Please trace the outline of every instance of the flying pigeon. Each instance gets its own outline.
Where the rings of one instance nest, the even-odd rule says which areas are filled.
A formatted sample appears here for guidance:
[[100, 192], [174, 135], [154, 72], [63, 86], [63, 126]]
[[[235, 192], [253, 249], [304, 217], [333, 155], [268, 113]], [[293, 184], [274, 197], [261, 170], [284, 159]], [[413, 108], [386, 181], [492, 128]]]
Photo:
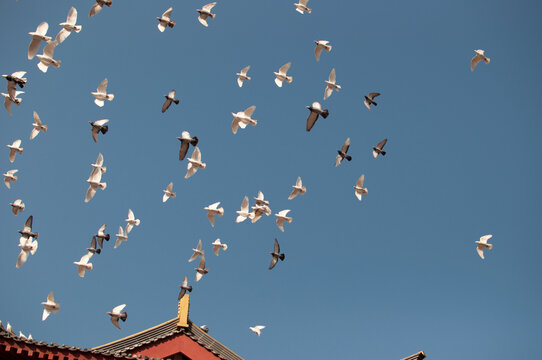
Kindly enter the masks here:
[[484, 50], [474, 50], [476, 54], [472, 59], [471, 62], [471, 71], [474, 71], [475, 67], [477, 66], [479, 62], [483, 60], [486, 64], [489, 64], [490, 62], [490, 58], [487, 57], [483, 54], [485, 53]]
[[46, 73], [49, 67], [49, 65], [53, 65], [55, 68], [59, 68], [61, 65], [61, 61], [53, 59], [55, 47], [57, 46], [57, 41], [52, 41], [45, 46], [43, 50], [43, 54], [36, 55], [40, 61], [37, 65], [42, 72]]
[[291, 187], [293, 187], [293, 191], [291, 193], [288, 198], [288, 200], [290, 200], [296, 197], [298, 194], [303, 195], [304, 195], [306, 191], [306, 187], [304, 185], [303, 187], [302, 181], [300, 177], [298, 177], [296, 183], [297, 184]]
[[118, 320], [120, 319], [124, 322], [126, 321], [127, 317], [127, 312], [123, 312], [121, 311], [125, 308], [126, 304], [122, 304], [113, 308], [112, 312], [108, 312], [108, 315], [110, 315], [110, 319], [113, 325], [120, 330], [120, 325], [119, 327]]
[[140, 220], [135, 218], [135, 216], [132, 210], [130, 209], [129, 208], [128, 214], [128, 218], [124, 220], [127, 222], [126, 229], [126, 235], [128, 235], [131, 231], [134, 225], [137, 226], [139, 226], [140, 222]]
[[99, 181], [101, 181], [102, 173], [100, 169], [98, 168], [93, 168], [93, 170], [90, 175], [88, 179], [85, 181], [90, 184], [87, 190], [85, 197], [85, 202], [89, 202], [94, 196], [96, 192], [98, 187], [103, 190], [105, 190], [107, 186], [107, 183], [103, 182], [103, 183]]
[[302, 14], [304, 14], [305, 11], [310, 14], [312, 11], [313, 10], [309, 8], [308, 9], [307, 4], [309, 0], [299, 0], [299, 3], [294, 3], [295, 8], [296, 6], [296, 11]]
[[18, 214], [18, 212], [20, 212], [24, 211], [25, 207], [25, 205], [22, 201], [21, 199], [17, 199], [12, 203], [8, 204], [12, 206], [12, 211], [15, 216], [19, 215]]
[[36, 239], [38, 238], [39, 234], [32, 231], [33, 217], [31, 214], [27, 219], [23, 228], [23, 230], [18, 230], [17, 232], [26, 237], [32, 237]]
[[101, 119], [103, 120], [98, 120], [94, 122], [88, 122], [90, 123], [92, 127], [91, 132], [94, 142], [97, 142], [98, 136], [99, 133], [106, 134], [108, 131], [108, 125], [104, 125], [110, 121], [107, 119]]
[[241, 205], [241, 207], [240, 211], [235, 211], [238, 215], [236, 219], [236, 223], [238, 223], [242, 222], [248, 218], [252, 218], [254, 214], [249, 212], [249, 200], [247, 196], [245, 196]]
[[42, 124], [42, 123], [39, 116], [35, 110], [33, 113], [33, 117], [35, 122], [32, 124], [33, 128], [31, 132], [30, 137], [31, 140], [35, 138], [39, 133], [40, 131], [47, 132], [47, 125]]
[[21, 250], [16, 263], [16, 268], [19, 268], [27, 261], [29, 254], [34, 255], [37, 250], [38, 246], [38, 241], [27, 235], [20, 236], [20, 242], [18, 246], [22, 249]]
[[[265, 327], [266, 326], [256, 325], [258, 326], [250, 327], [248, 328], [259, 336], [261, 335], [261, 329], [262, 331]], [[299, 0], [302, 1], [304, 0]]]
[[251, 117], [256, 108], [256, 106], [254, 105], [241, 112], [233, 113], [232, 112], [232, 116], [234, 117], [232, 124], [232, 130], [234, 134], [236, 134], [239, 127], [243, 129], [249, 124], [253, 126], [257, 126], [257, 120], [252, 119]]
[[205, 260], [204, 255], [201, 255], [201, 259], [198, 267], [196, 269], [195, 267], [196, 273], [196, 282], [198, 282], [203, 276], [203, 275], [207, 274], [209, 269], [205, 268]]
[[91, 164], [92, 167], [100, 170], [102, 174], [106, 173], [107, 169], [104, 165], [103, 167], [104, 160], [103, 156], [100, 152], [97, 158], [96, 163]]
[[127, 242], [128, 238], [128, 235], [120, 225], [119, 227], [119, 232], [116, 234], [117, 238], [116, 242], [115, 243], [114, 248], [116, 248], [120, 246], [122, 242]]
[[96, 236], [93, 236], [91, 240], [91, 244], [90, 248], [87, 248], [88, 251], [94, 254], [96, 253], [99, 254], [101, 253], [101, 249], [99, 248], [97, 248], [97, 243]]
[[174, 198], [176, 197], [176, 193], [172, 191], [173, 187], [173, 182], [170, 182], [167, 187], [166, 190], [163, 190], [164, 194], [162, 200], [164, 202], [165, 202], [170, 198]]
[[385, 139], [378, 143], [376, 147], [373, 147], [373, 157], [376, 159], [380, 154], [385, 157], [386, 153], [383, 149], [387, 142], [387, 139]]
[[200, 329], [206, 333], [210, 332], [209, 331], [209, 329], [207, 325], [203, 325], [199, 326]]
[[188, 131], [183, 131], [181, 135], [181, 137], [177, 137], [177, 139], [182, 142], [181, 143], [179, 151], [179, 160], [182, 161], [185, 157], [188, 151], [189, 146], [190, 144], [195, 147], [196, 147], [199, 141], [197, 137], [196, 136], [192, 137]]
[[340, 88], [341, 90], [341, 86], [336, 84], [336, 77], [335, 70], [334, 67], [330, 73], [329, 78], [329, 79], [325, 81], [326, 85], [326, 86], [324, 94], [324, 101], [332, 95], [333, 90], [335, 90], [339, 91]]
[[202, 249], [202, 244], [201, 240], [199, 240], [196, 248], [191, 250], [195, 251], [188, 261], [189, 262], [191, 262], [195, 260], [198, 256], [202, 256], [204, 255], [204, 251]]
[[35, 56], [38, 51], [40, 44], [41, 46], [41, 41], [50, 42], [52, 38], [50, 36], [46, 36], [47, 31], [49, 26], [47, 22], [41, 22], [38, 26], [35, 32], [28, 32], [32, 37], [28, 50], [28, 60], [31, 60]]
[[317, 120], [319, 115], [321, 115], [324, 119], [328, 117], [330, 112], [326, 109], [322, 110], [322, 108], [319, 102], [313, 102], [311, 106], [307, 106], [306, 108], [310, 110], [310, 113], [307, 119], [307, 123], [306, 128], [307, 131], [310, 131], [315, 124]]
[[328, 53], [332, 50], [332, 46], [327, 44], [329, 44], [329, 41], [323, 40], [319, 40], [321, 41], [314, 41], [315, 45], [316, 43], [315, 53], [315, 57], [317, 61], [319, 61], [321, 56], [322, 50], [326, 50]]
[[26, 73], [25, 71], [17, 71], [19, 72], [15, 72], [10, 75], [2, 75], [2, 77], [6, 78], [7, 82], [7, 90], [11, 100], [15, 102], [16, 96], [16, 88], [17, 84], [20, 88], [22, 88], [26, 85], [27, 79], [23, 77]]
[[59, 312], [60, 308], [60, 303], [55, 301], [54, 297], [54, 293], [52, 291], [48, 294], [46, 302], [41, 302], [41, 305], [45, 306], [44, 307], [44, 308], [42, 316], [42, 321], [45, 321], [52, 311], [55, 315]]
[[192, 292], [192, 286], [189, 286], [188, 284], [188, 280], [187, 276], [185, 276], [182, 283], [179, 287], [181, 288], [180, 292], [178, 296], [178, 300], [181, 300], [184, 295], [185, 295], [186, 291], [191, 292]]
[[211, 9], [216, 5], [216, 2], [213, 2], [206, 5], [201, 8], [203, 9], [198, 9], [196, 10], [199, 14], [198, 20], [203, 26], [208, 27], [208, 24], [206, 20], [209, 16], [214, 19], [216, 15], [217, 14], [211, 13]]
[[370, 110], [371, 110], [371, 105], [377, 106], [377, 104], [374, 100], [374, 98], [380, 95], [380, 93], [373, 92], [375, 93], [370, 93], [366, 96], [364, 96], [365, 100], [364, 101], [365, 106]]
[[85, 275], [85, 271], [91, 271], [93, 268], [93, 264], [89, 262], [89, 261], [93, 255], [93, 253], [89, 251], [86, 255], [82, 256], [80, 260], [78, 262], [74, 262], [75, 266], [76, 264], [78, 268], [78, 275], [83, 279]]
[[269, 201], [268, 201], [264, 199], [264, 195], [262, 191], [259, 191], [257, 195], [258, 196], [253, 199], [255, 200], [257, 205], [263, 205], [267, 206], [270, 204]]
[[179, 100], [177, 99], [175, 99], [176, 93], [176, 91], [175, 90], [171, 90], [168, 94], [169, 95], [164, 95], [164, 96], [166, 99], [162, 107], [161, 112], [164, 113], [170, 106], [173, 101], [177, 106], [179, 104]]
[[10, 149], [9, 154], [9, 159], [11, 163], [13, 163], [15, 159], [16, 154], [18, 153], [22, 153], [24, 149], [20, 147], [21, 143], [21, 140], [19, 139], [17, 140], [16, 140], [10, 145], [5, 145]]
[[484, 259], [484, 250], [486, 247], [489, 251], [493, 248], [493, 244], [490, 244], [486, 242], [491, 239], [493, 235], [487, 235], [480, 237], [480, 240], [474, 242], [478, 245], [476, 249], [479, 256], [483, 259]]
[[110, 234], [105, 234], [106, 224], [103, 224], [99, 229], [96, 235], [94, 236], [97, 238], [98, 244], [100, 248], [103, 248], [103, 240], [109, 241], [110, 239]]
[[159, 22], [157, 26], [160, 32], [164, 32], [164, 31], [168, 26], [172, 28], [175, 26], [176, 22], [170, 19], [173, 8], [171, 7], [165, 11], [162, 15], [161, 17], [156, 17], [156, 18]]
[[0, 93], [4, 98], [4, 106], [9, 114], [12, 115], [11, 109], [11, 105], [13, 102], [17, 106], [19, 106], [22, 101], [22, 99], [16, 97], [24, 93], [23, 91], [16, 91], [15, 94], [15, 98], [16, 99], [12, 100], [9, 94], [1, 93]]
[[251, 66], [247, 66], [241, 70], [240, 73], [236, 73], [237, 77], [237, 82], [239, 87], [242, 87], [244, 81], [250, 81], [251, 79], [251, 77], [247, 76], [247, 72], [249, 71], [250, 67]]
[[105, 5], [109, 7], [111, 7], [113, 2], [113, 0], [96, 0], [96, 4], [94, 4], [91, 8], [89, 15], [89, 18], [95, 15], [102, 10], [103, 6]]
[[284, 228], [283, 225], [284, 221], [287, 221], [289, 223], [293, 222], [292, 221], [292, 217], [288, 217], [286, 216], [290, 211], [289, 209], [287, 210], [283, 210], [276, 214], [275, 215], [277, 218], [276, 222], [279, 229], [283, 232], [284, 232]]
[[10, 170], [3, 174], [4, 178], [4, 183], [7, 188], [10, 189], [10, 182], [16, 182], [18, 178], [19, 177], [13, 175], [19, 171], [16, 169], [12, 169], [14, 170]]
[[271, 213], [271, 209], [266, 205], [260, 205], [256, 204], [256, 205], [251, 207], [253, 211], [251, 214], [251, 219], [252, 223], [253, 223], [257, 222], [265, 213], [268, 217]]
[[275, 82], [278, 87], [282, 87], [283, 81], [288, 81], [286, 82], [290, 83], [294, 80], [292, 76], [287, 76], [287, 72], [291, 66], [291, 62], [289, 62], [285, 64], [280, 68], [278, 73], [274, 71], [275, 77], [276, 75]]
[[221, 248], [224, 252], [225, 251], [228, 249], [228, 245], [226, 244], [222, 244], [219, 238], [218, 238], [212, 243], [214, 254], [215, 252], [216, 256], [219, 256], [219, 252]]
[[218, 217], [222, 217], [224, 213], [224, 211], [223, 207], [217, 208], [220, 204], [220, 202], [216, 202], [203, 209], [208, 212], [207, 216], [212, 226], [214, 227], [214, 219], [215, 215], [218, 215]]
[[369, 193], [368, 192], [367, 188], [363, 188], [364, 182], [364, 174], [362, 174], [358, 179], [356, 183], [356, 185], [354, 185], [355, 192], [355, 196], [359, 199], [358, 200], [362, 201], [362, 195], [366, 195], [365, 196]]
[[337, 150], [338, 154], [335, 161], [335, 166], [337, 167], [342, 163], [343, 159], [345, 159], [349, 161], [351, 161], [352, 157], [348, 155], [347, 154], [350, 144], [350, 138], [347, 138], [345, 142], [340, 150]]
[[198, 169], [204, 169], [206, 168], [206, 164], [201, 162], [201, 153], [198, 147], [195, 147], [195, 148], [190, 158], [186, 159], [188, 160], [187, 170], [188, 170], [184, 178], [188, 178], [192, 176], [196, 173]]
[[113, 101], [114, 97], [114, 94], [108, 94], [107, 92], [108, 80], [106, 77], [99, 85], [96, 91], [97, 92], [91, 92], [91, 93], [95, 98], [94, 103], [100, 107], [103, 107], [104, 105], [105, 100], [112, 101]]
[[284, 260], [285, 256], [285, 255], [283, 252], [281, 255], [280, 250], [280, 246], [277, 239], [275, 237], [274, 247], [273, 252], [269, 253], [272, 255], [272, 259], [269, 268], [269, 270], [273, 269], [276, 265], [279, 258], [282, 262]]
[[66, 22], [58, 24], [63, 27], [59, 32], [55, 38], [55, 42], [59, 44], [63, 42], [71, 33], [73, 31], [79, 33], [83, 27], [80, 25], [76, 25], [77, 19], [77, 10], [72, 6], [67, 17]]

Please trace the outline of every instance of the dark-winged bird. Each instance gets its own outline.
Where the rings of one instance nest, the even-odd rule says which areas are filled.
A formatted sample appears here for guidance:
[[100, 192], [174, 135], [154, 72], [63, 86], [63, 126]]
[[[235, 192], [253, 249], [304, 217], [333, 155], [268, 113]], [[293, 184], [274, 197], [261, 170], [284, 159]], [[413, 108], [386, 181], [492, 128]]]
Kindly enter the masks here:
[[102, 119], [94, 122], [89, 121], [90, 125], [91, 123], [92, 129], [91, 131], [94, 142], [97, 142], [97, 138], [99, 133], [100, 132], [105, 135], [108, 131], [108, 125], [104, 125], [110, 120], [106, 119]]
[[197, 146], [199, 140], [196, 136], [192, 137], [188, 131], [183, 131], [181, 137], [177, 137], [178, 140], [181, 141], [181, 145], [179, 151], [179, 160], [182, 161], [185, 157], [187, 153], [190, 143], [193, 147]]
[[18, 230], [19, 233], [24, 236], [28, 237], [32, 237], [36, 239], [37, 239], [39, 234], [32, 231], [33, 215], [29, 216], [25, 223], [23, 230]]
[[110, 239], [110, 234], [105, 234], [106, 224], [103, 224], [99, 229], [96, 235], [95, 236], [97, 240], [98, 244], [100, 248], [103, 248], [103, 240], [109, 241]]
[[285, 256], [285, 254], [280, 254], [280, 246], [276, 238], [275, 239], [273, 252], [269, 253], [272, 255], [272, 259], [269, 268], [269, 270], [273, 269], [277, 263], [279, 258], [282, 262], [284, 260]]
[[19, 72], [15, 72], [10, 75], [2, 75], [2, 77], [6, 78], [7, 82], [7, 90], [11, 100], [15, 102], [16, 96], [16, 88], [17, 84], [20, 88], [23, 88], [27, 81], [27, 79], [22, 77], [27, 73], [24, 71], [17, 71]]
[[374, 100], [374, 98], [380, 95], [380, 93], [369, 93], [368, 96], [364, 96], [365, 98], [364, 103], [366, 107], [370, 110], [372, 110], [371, 109], [370, 105], [374, 105], [377, 106], [377, 104]]
[[316, 122], [320, 114], [324, 119], [328, 117], [329, 113], [330, 112], [326, 109], [322, 110], [322, 108], [319, 102], [312, 102], [314, 103], [310, 106], [305, 107], [310, 110], [310, 112], [309, 116], [307, 119], [306, 131], [310, 131]]
[[340, 150], [337, 150], [338, 154], [336, 158], [335, 165], [336, 167], [340, 165], [344, 158], [345, 159], [351, 162], [352, 157], [348, 155], [347, 154], [350, 144], [350, 138], [347, 138], [347, 139]]
[[192, 286], [189, 286], [188, 283], [188, 279], [186, 275], [181, 285], [179, 286], [181, 289], [181, 290], [178, 296], [178, 300], [181, 300], [184, 295], [185, 295], [186, 291], [191, 292], [192, 292]]
[[380, 154], [384, 156], [386, 155], [386, 152], [382, 150], [387, 142], [387, 139], [385, 139], [378, 143], [376, 147], [373, 147], [373, 157], [376, 159]]
[[95, 253], [99, 254], [101, 253], [101, 249], [97, 248], [97, 245], [96, 236], [93, 236], [91, 242], [91, 247], [86, 249], [91, 253], [95, 254]]
[[175, 104], [179, 104], [179, 100], [177, 99], [175, 99], [176, 94], [175, 90], [171, 90], [168, 94], [169, 95], [164, 95], [164, 96], [166, 99], [162, 107], [162, 113], [164, 113], [170, 106], [173, 101]]
[[111, 317], [110, 319], [114, 326], [118, 328], [120, 331], [120, 325], [119, 327], [118, 320], [120, 319], [125, 322], [127, 318], [127, 312], [123, 312], [121, 311], [125, 308], [126, 304], [123, 304], [116, 307], [111, 311], [113, 312], [108, 312], [108, 313]]

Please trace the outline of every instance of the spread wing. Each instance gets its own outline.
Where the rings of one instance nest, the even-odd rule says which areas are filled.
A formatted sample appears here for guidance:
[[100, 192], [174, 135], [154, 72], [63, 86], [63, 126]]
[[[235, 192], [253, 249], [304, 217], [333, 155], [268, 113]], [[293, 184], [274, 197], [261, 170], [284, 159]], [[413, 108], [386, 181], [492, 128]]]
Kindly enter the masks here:
[[279, 69], [279, 74], [286, 75], [286, 74], [289, 69], [291, 65], [291, 62], [289, 62], [285, 64]]
[[23, 232], [24, 231], [27, 232], [32, 232], [32, 231], [33, 215], [29, 216], [25, 223]]
[[209, 12], [210, 12], [212, 8], [216, 5], [216, 2], [212, 2], [214, 3], [210, 3], [202, 7], [202, 10]]
[[471, 63], [471, 71], [474, 71], [475, 68], [478, 64], [483, 58], [483, 56], [477, 54], [472, 58]]
[[77, 10], [73, 7], [72, 6], [69, 12], [67, 17], [67, 21], [66, 22], [72, 25], [75, 25], [77, 20]]
[[36, 34], [37, 33], [43, 36], [47, 33], [48, 29], [49, 26], [47, 22], [43, 22], [39, 24], [36, 30]]
[[341, 149], [341, 151], [345, 153], [345, 155], [348, 151], [350, 144], [350, 138], [347, 138], [347, 139], [343, 145]]
[[370, 93], [369, 92], [368, 97], [372, 100], [376, 97], [380, 95], [380, 93], [373, 92], [375, 93]]
[[250, 66], [246, 66], [246, 67], [242, 69], [240, 73], [243, 75], [246, 75], [250, 68]]
[[97, 92], [100, 93], [106, 93], [107, 85], [108, 87], [108, 80], [106, 77], [99, 85], [97, 89]]
[[383, 140], [377, 144], [377, 148], [381, 150], [382, 150], [387, 142], [387, 139], [385, 139]]
[[356, 185], [361, 188], [362, 186], [363, 188], [364, 180], [364, 174], [360, 176], [357, 181]]
[[181, 143], [179, 151], [179, 160], [183, 160], [185, 157], [187, 153], [189, 146], [189, 141], [187, 140], [181, 140]]
[[53, 58], [54, 52], [54, 50], [57, 44], [55, 41], [53, 41], [49, 43], [44, 47], [43, 52], [45, 55], [51, 58]]
[[336, 75], [334, 67], [330, 73], [329, 78], [329, 82], [334, 83], [336, 82]]
[[35, 39], [33, 38], [30, 43], [29, 45], [28, 52], [28, 58], [29, 60], [33, 58], [36, 54], [38, 51], [41, 41], [40, 39]]
[[256, 106], [254, 105], [250, 107], [245, 110], [244, 113], [247, 117], [251, 117], [256, 108]]
[[318, 113], [311, 111], [307, 119], [306, 130], [306, 131], [310, 131], [316, 122], [318, 118]]
[[173, 8], [171, 7], [165, 11], [162, 15], [162, 18], [165, 19], [170, 20], [170, 18]]
[[315, 57], [318, 62], [320, 59], [321, 54], [323, 49], [323, 46], [319, 44], [317, 44], [315, 50]]
[[[89, 15], [89, 18], [97, 14], [98, 13], [102, 10], [102, 5], [98, 4], [100, 3], [95, 3], [91, 8]], [[117, 326], [118, 328], [118, 325]]]
[[111, 311], [116, 314], [120, 314], [123, 310], [125, 308], [126, 304], [121, 304], [123, 305], [120, 305], [116, 307]]

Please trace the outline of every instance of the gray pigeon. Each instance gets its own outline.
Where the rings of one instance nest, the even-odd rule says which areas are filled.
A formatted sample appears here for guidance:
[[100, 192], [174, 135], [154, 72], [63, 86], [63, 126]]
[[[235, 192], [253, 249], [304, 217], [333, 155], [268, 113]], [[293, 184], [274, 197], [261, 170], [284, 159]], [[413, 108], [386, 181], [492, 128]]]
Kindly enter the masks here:
[[176, 94], [175, 90], [171, 90], [168, 94], [169, 95], [164, 95], [164, 96], [166, 99], [162, 107], [162, 113], [164, 113], [170, 106], [173, 101], [175, 104], [179, 104], [179, 100], [177, 99], [175, 99]]
[[269, 268], [269, 270], [273, 269], [277, 263], [279, 258], [282, 262], [284, 260], [285, 256], [285, 254], [280, 254], [280, 246], [276, 238], [275, 237], [274, 248], [273, 252], [269, 253], [272, 255], [272, 259]]
[[99, 254], [101, 253], [101, 249], [97, 248], [97, 245], [96, 236], [93, 236], [91, 241], [91, 245], [89, 249], [88, 247], [87, 249], [90, 253], [95, 254], [95, 253]]
[[103, 248], [103, 240], [109, 241], [110, 239], [110, 234], [105, 234], [106, 224], [103, 224], [99, 229], [96, 235], [93, 235], [96, 237], [98, 244], [100, 248]]
[[377, 106], [377, 104], [373, 99], [381, 94], [376, 92], [374, 93], [369, 93], [368, 96], [364, 96], [365, 98], [364, 103], [366, 107], [370, 110], [372, 110], [371, 109], [370, 105], [374, 105]]
[[350, 138], [347, 138], [347, 139], [340, 150], [337, 150], [338, 154], [336, 158], [335, 165], [336, 167], [340, 165], [343, 160], [346, 159], [347, 161], [351, 161], [352, 157], [348, 155], [347, 154], [350, 144]]
[[310, 131], [316, 122], [320, 114], [324, 119], [328, 117], [329, 113], [330, 112], [326, 109], [322, 110], [322, 108], [319, 102], [312, 102], [314, 103], [310, 106], [305, 107], [310, 110], [310, 112], [309, 116], [307, 119], [306, 131]]
[[196, 136], [192, 137], [188, 131], [183, 131], [181, 137], [177, 137], [178, 140], [181, 141], [181, 145], [179, 151], [179, 160], [182, 161], [185, 157], [187, 153], [190, 143], [193, 147], [197, 146], [199, 140]]
[[186, 275], [181, 285], [180, 286], [181, 290], [178, 296], [178, 300], [181, 300], [184, 295], [185, 295], [186, 291], [191, 292], [192, 292], [192, 286], [188, 286], [188, 279]]
[[376, 147], [373, 147], [373, 156], [375, 159], [380, 155], [386, 156], [386, 153], [383, 149], [387, 142], [387, 139], [385, 139], [378, 143]]
[[37, 239], [39, 234], [37, 233], [32, 232], [32, 229], [33, 217], [31, 214], [26, 221], [24, 226], [23, 230], [18, 230], [19, 233], [24, 236], [28, 237], [32, 237], [36, 239]]

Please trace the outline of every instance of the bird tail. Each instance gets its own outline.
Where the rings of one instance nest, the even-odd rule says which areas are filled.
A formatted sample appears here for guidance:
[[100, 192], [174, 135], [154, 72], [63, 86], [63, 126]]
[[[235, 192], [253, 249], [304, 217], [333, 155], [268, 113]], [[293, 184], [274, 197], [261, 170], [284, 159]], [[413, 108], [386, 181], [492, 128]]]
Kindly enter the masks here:
[[175, 26], [176, 22], [172, 20], [168, 23], [168, 25], [171, 29], [172, 28]]
[[218, 211], [218, 216], [221, 217], [223, 216], [224, 212], [224, 211], [223, 207], [222, 207], [218, 209], [219, 213]]
[[485, 59], [483, 59], [486, 64], [489, 64], [490, 62], [490, 58], [486, 57], [483, 58]]
[[101, 169], [102, 174], [106, 173], [107, 169], [107, 167], [102, 166]]
[[173, 198], [175, 198], [176, 197], [176, 193], [171, 193], [170, 197]]
[[47, 125], [43, 125], [42, 131], [43, 130], [45, 132], [47, 132]]
[[110, 234], [106, 234], [104, 237], [105, 240], [108, 241], [110, 240]]
[[126, 321], [127, 317], [127, 312], [123, 312], [121, 315], [120, 319], [124, 322]]
[[106, 134], [108, 131], [108, 125], [105, 125], [101, 127], [100, 131], [102, 134]]
[[306, 8], [307, 13], [310, 13], [308, 14], [312, 13], [312, 9], [310, 8]]
[[227, 244], [223, 244], [223, 251], [226, 251], [228, 249], [228, 245]]
[[107, 94], [106, 97], [107, 100], [112, 101], [114, 98], [114, 94]]
[[78, 33], [82, 30], [82, 26], [80, 25], [76, 26], [75, 26], [74, 30]]
[[377, 106], [377, 103], [373, 101], [372, 100], [372, 104], [375, 106]]
[[353, 158], [349, 155], [345, 155], [346, 160], [351, 161], [352, 159]]
[[206, 163], [202, 163], [202, 169], [205, 169], [206, 167]]
[[99, 186], [102, 190], [105, 190], [107, 187], [107, 183], [103, 182], [105, 183], [100, 183]]
[[91, 271], [93, 268], [93, 264], [91, 263], [86, 264], [88, 265], [88, 271]]
[[285, 254], [280, 254], [279, 257], [280, 260], [283, 261], [284, 261], [285, 257]]
[[332, 45], [329, 45], [329, 46], [325, 48], [327, 52], [330, 52], [332, 49]]
[[179, 104], [179, 100], [178, 99], [174, 99], [173, 102], [178, 105]]
[[59, 60], [57, 60], [52, 63], [52, 64], [55, 68], [59, 68], [61, 65], [61, 61]]
[[32, 255], [34, 255], [38, 248], [38, 241], [36, 240], [34, 240], [32, 244], [32, 247], [30, 251]]
[[210, 13], [212, 14], [208, 14], [210, 15], [212, 19], [214, 19], [216, 15], [215, 13]]
[[385, 151], [381, 151], [381, 155], [385, 156], [386, 154], [386, 152]]
[[492, 249], [493, 245], [491, 244], [487, 244], [487, 247], [490, 251]]
[[325, 119], [329, 116], [329, 112], [326, 108], [321, 114], [321, 116]]
[[135, 220], [135, 225], [138, 226], [139, 226], [140, 222], [140, 220], [138, 219]]
[[199, 141], [199, 140], [195, 135], [192, 140], [190, 142], [191, 145], [196, 146], [197, 146], [197, 145]]
[[98, 254], [102, 253], [101, 252], [101, 249], [97, 249], [94, 251]]
[[290, 83], [293, 81], [293, 76], [287, 76], [286, 79], [287, 82]]

